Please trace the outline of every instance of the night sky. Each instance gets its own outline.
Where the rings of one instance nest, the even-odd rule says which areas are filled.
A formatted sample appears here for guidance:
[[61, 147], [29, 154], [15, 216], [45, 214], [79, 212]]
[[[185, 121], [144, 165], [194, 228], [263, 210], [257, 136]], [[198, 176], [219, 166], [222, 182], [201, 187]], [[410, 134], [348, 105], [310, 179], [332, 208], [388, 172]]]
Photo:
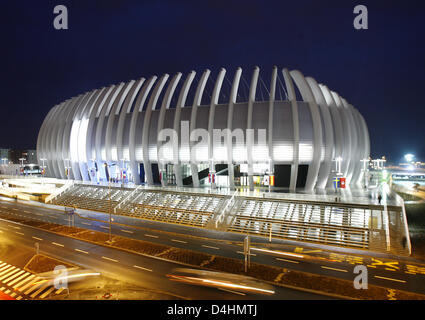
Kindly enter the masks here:
[[[50, 108], [66, 99], [87, 91], [123, 81], [167, 73], [171, 76], [180, 70], [185, 75], [191, 70], [197, 71], [197, 78], [205, 68], [211, 69], [214, 80], [220, 67], [226, 68], [230, 82], [237, 67], [242, 66], [245, 78], [249, 83], [254, 65], [259, 65], [261, 78], [269, 86], [272, 65], [300, 70], [304, 75], [313, 77], [344, 97], [362, 113], [369, 127], [372, 157], [386, 155], [390, 161], [398, 162], [403, 154], [410, 152], [425, 160], [425, 103], [425, 7], [422, 1], [331, 1], [313, 0], [275, 1], [203, 1], [109, 1], [105, 0], [71, 1], [21, 1], [4, 0], [0, 4], [1, 20], [1, 96], [0, 147], [35, 148], [39, 128]], [[359, 4], [367, 5], [369, 15], [369, 30], [355, 30], [353, 26], [353, 8]], [[55, 30], [53, 8], [61, 3], [69, 9], [69, 30]]]

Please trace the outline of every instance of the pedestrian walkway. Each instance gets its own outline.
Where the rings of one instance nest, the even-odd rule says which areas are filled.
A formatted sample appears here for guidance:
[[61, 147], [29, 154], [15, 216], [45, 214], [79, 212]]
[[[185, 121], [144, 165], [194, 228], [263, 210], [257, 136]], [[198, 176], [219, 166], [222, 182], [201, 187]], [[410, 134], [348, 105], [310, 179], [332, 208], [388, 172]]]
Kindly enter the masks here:
[[56, 289], [48, 279], [41, 278], [36, 275], [2, 261], [0, 261], [0, 292], [2, 292], [17, 300], [40, 300], [48, 298], [52, 295], [56, 295], [61, 293], [64, 289]]

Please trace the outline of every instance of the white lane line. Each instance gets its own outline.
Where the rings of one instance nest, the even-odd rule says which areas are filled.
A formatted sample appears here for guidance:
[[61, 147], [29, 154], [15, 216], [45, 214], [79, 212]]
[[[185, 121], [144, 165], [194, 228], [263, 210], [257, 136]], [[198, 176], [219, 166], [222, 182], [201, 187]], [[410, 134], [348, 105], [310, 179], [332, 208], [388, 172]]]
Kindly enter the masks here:
[[132, 267], [136, 268], [151, 272], [153, 271], [153, 270], [142, 267], [135, 265]]
[[100, 226], [100, 227], [105, 229], [109, 229], [109, 227], [107, 226]]
[[24, 235], [24, 233], [19, 232], [15, 231], [15, 233], [22, 235]]
[[185, 241], [173, 239], [171, 239], [171, 241], [181, 243], [186, 243], [184, 244], [188, 243]]
[[78, 249], [74, 249], [75, 251], [80, 252], [85, 254], [89, 254], [89, 252], [82, 250]]
[[64, 247], [64, 245], [63, 244], [55, 243], [57, 242], [52, 242], [52, 244], [57, 246]]
[[399, 282], [404, 283], [406, 283], [406, 281], [398, 279], [389, 278], [380, 276], [373, 276], [376, 278], [387, 280]]
[[34, 212], [34, 214], [40, 216], [44, 216], [42, 214]]
[[202, 245], [202, 247], [214, 249], [219, 250], [220, 248], [212, 246], [204, 245]]
[[22, 229], [20, 227], [16, 226], [9, 226], [16, 229]]
[[159, 238], [159, 237], [155, 235], [145, 234], [144, 233], [145, 236], [155, 238]]
[[114, 262], [118, 262], [118, 260], [117, 260], [103, 256], [101, 257], [104, 259], [109, 260]]
[[81, 222], [82, 224], [87, 225], [92, 225], [89, 223], [85, 222]]
[[37, 240], [42, 241], [43, 241], [43, 239], [33, 236], [31, 237], [35, 239]]
[[276, 260], [287, 262], [292, 263], [298, 264], [299, 262], [300, 261], [296, 261], [280, 258], [276, 258]]
[[348, 270], [335, 268], [325, 266], [321, 266], [321, 268], [327, 269], [335, 271], [344, 272], [348, 272]]
[[122, 232], [130, 233], [133, 234], [133, 231], [132, 231], [121, 229]]
[[30, 213], [32, 212], [28, 211], [24, 210], [25, 213]]

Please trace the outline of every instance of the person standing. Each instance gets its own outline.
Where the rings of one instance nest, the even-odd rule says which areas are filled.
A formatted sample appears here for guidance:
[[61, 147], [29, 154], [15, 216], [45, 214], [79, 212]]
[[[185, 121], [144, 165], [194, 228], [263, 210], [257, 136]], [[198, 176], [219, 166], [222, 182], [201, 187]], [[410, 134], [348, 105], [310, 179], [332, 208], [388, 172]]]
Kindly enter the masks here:
[[380, 193], [378, 196], [378, 201], [380, 205], [381, 203], [382, 197]]

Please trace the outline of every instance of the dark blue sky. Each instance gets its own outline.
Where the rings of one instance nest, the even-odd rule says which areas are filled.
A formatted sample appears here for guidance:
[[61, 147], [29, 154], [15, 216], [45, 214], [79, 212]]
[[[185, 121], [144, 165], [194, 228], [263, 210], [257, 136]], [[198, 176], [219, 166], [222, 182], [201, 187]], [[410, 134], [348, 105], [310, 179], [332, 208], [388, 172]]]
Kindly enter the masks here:
[[[209, 67], [215, 76], [220, 67], [225, 67], [232, 79], [235, 68], [241, 66], [248, 82], [255, 64], [261, 67], [261, 78], [268, 84], [272, 65], [301, 70], [305, 76], [311, 76], [341, 94], [363, 114], [369, 127], [373, 157], [384, 155], [396, 162], [405, 152], [413, 152], [425, 161], [425, 106], [424, 102], [425, 86], [425, 7], [422, 1], [352, 1], [346, 0], [324, 1], [317, 0], [275, 1], [218, 1], [109, 1], [105, 0], [73, 1], [16, 1], [8, 0], [1, 3], [0, 12], [1, 24], [1, 100], [0, 147], [35, 148], [39, 127], [50, 108], [63, 100], [95, 88], [155, 74], [195, 71], [201, 72]], [[58, 31], [53, 28], [53, 8], [61, 3], [69, 9], [69, 30]], [[353, 8], [358, 4], [366, 5], [369, 12], [369, 30], [355, 30], [353, 26]]]

